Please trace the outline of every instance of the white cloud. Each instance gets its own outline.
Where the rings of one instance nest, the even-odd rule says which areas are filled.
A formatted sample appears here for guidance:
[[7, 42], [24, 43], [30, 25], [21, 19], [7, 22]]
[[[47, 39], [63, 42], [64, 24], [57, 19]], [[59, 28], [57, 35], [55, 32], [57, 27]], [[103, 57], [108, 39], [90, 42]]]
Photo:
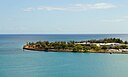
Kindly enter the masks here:
[[126, 20], [123, 19], [109, 19], [105, 20], [101, 20], [104, 22], [121, 22]]
[[62, 6], [64, 7], [60, 6], [44, 6], [32, 8], [27, 8], [23, 10], [26, 11], [27, 11], [27, 12], [36, 10], [40, 11], [38, 10], [52, 11], [83, 11], [97, 9], [105, 9], [116, 8], [117, 6], [113, 4], [109, 3], [97, 3], [93, 4], [74, 4], [67, 6]]
[[123, 16], [124, 19], [128, 19], [128, 16]]
[[33, 11], [34, 11], [35, 8], [34, 8], [30, 7], [32, 8], [27, 8], [22, 11], [28, 12]]
[[66, 8], [58, 7], [45, 6], [41, 6], [43, 7], [38, 7], [35, 9], [40, 10], [45, 10], [49, 11], [56, 10], [60, 10], [61, 11], [66, 10]]
[[107, 19], [101, 20], [104, 22], [123, 22], [128, 21], [128, 16], [124, 16], [117, 18]]
[[115, 8], [116, 6], [112, 4], [104, 3], [97, 3], [93, 5], [90, 5], [91, 8], [98, 9], [104, 9]]

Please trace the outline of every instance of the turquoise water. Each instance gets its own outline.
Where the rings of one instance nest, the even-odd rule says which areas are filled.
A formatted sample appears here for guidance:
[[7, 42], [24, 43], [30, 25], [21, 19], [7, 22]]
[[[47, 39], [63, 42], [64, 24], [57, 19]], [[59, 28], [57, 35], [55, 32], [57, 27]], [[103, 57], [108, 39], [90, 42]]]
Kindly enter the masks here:
[[127, 77], [128, 75], [127, 70], [128, 72], [128, 55], [126, 54], [110, 54], [90, 53], [77, 53], [51, 52], [37, 52], [25, 50], [24, 52], [22, 49], [22, 47], [25, 42], [32, 41], [44, 40], [53, 41], [62, 40], [66, 41], [73, 40], [79, 41], [80, 40], [97, 39], [109, 37], [116, 37], [126, 40], [128, 39], [128, 35], [96, 35], [92, 34], [94, 35], [0, 35], [0, 77]]

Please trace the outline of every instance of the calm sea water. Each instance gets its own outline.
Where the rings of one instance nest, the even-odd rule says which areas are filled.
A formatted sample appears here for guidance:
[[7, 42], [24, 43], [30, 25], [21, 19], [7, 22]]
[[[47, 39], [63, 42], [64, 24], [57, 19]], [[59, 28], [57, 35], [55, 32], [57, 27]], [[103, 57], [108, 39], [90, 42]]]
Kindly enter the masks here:
[[94, 34], [87, 34], [85, 35], [0, 35], [0, 77], [128, 77], [128, 55], [126, 54], [110, 54], [90, 53], [78, 53], [50, 52], [37, 52], [25, 50], [25, 51], [22, 50], [22, 46], [27, 42], [48, 40], [49, 41], [68, 41], [73, 40], [77, 41], [93, 39], [98, 39], [107, 38], [111, 37], [120, 38], [124, 40], [128, 40], [128, 35], [126, 34], [100, 34], [102, 35]]

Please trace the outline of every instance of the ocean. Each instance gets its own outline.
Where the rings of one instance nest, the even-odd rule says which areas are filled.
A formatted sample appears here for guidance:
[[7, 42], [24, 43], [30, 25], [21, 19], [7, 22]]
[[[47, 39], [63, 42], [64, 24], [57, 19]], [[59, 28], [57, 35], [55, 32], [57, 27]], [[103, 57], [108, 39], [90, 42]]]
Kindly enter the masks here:
[[128, 34], [1, 34], [0, 37], [0, 77], [127, 77], [128, 75], [127, 70], [128, 72], [128, 54], [115, 54], [95, 53], [82, 53], [62, 52], [42, 52], [26, 50], [23, 51], [22, 46], [27, 42], [46, 41], [73, 41], [71, 40], [77, 41], [81, 41], [93, 39], [113, 38], [120, 38], [123, 40], [128, 40]]

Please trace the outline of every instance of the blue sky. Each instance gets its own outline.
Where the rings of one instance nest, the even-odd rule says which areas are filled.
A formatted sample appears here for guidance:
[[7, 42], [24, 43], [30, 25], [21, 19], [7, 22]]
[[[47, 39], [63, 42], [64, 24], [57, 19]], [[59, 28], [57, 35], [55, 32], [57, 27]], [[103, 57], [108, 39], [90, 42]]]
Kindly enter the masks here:
[[128, 0], [1, 0], [0, 3], [0, 34], [97, 34], [124, 33], [128, 33], [128, 4]]

